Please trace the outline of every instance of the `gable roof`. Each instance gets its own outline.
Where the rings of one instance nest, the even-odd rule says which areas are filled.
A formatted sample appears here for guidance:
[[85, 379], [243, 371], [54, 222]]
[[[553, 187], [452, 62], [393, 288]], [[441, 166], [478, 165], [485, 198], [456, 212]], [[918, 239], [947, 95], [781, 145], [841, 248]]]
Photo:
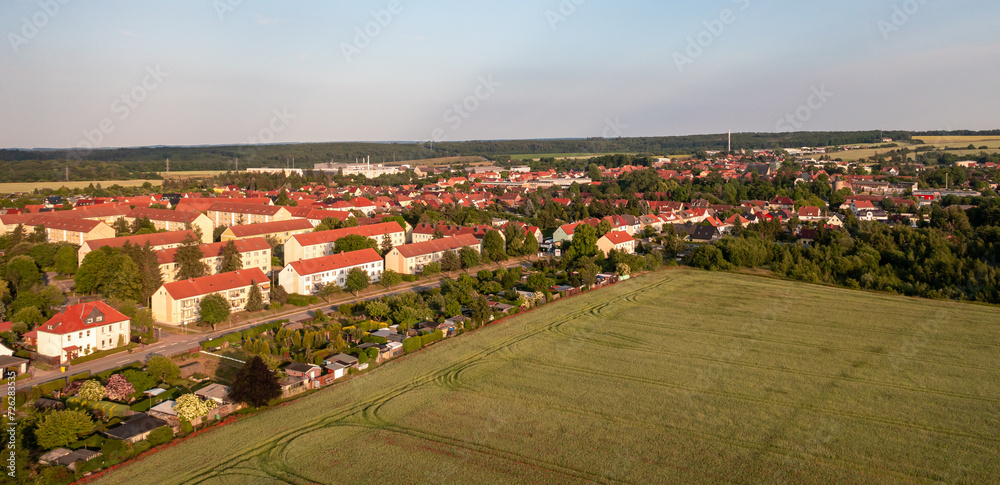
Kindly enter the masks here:
[[236, 237], [243, 238], [266, 235], [281, 232], [308, 230], [312, 229], [313, 225], [307, 219], [291, 219], [293, 220], [275, 221], [255, 224], [231, 226], [228, 230]]
[[269, 283], [268, 278], [260, 268], [255, 267], [234, 272], [226, 273], [179, 281], [165, 284], [161, 287], [175, 300], [185, 299], [238, 288], [250, 286], [254, 283]]
[[411, 258], [417, 256], [458, 249], [463, 247], [472, 246], [477, 246], [481, 243], [472, 234], [462, 234], [457, 236], [398, 246], [393, 250], [398, 250], [401, 255], [405, 258]]
[[370, 248], [365, 249], [304, 260], [288, 263], [299, 276], [310, 275], [365, 264], [381, 262], [382, 258], [376, 251]]
[[603, 238], [607, 238], [612, 244], [617, 245], [625, 243], [630, 241], [634, 241], [634, 239], [624, 231], [614, 231], [608, 233], [603, 236]]
[[134, 245], [143, 246], [148, 242], [154, 247], [180, 244], [189, 237], [195, 238], [193, 231], [176, 231], [170, 232], [149, 234], [114, 238], [90, 240], [84, 243], [92, 250], [96, 250], [107, 245], [114, 248], [119, 248], [123, 246], [127, 243]]
[[[243, 239], [233, 241], [240, 253], [270, 249], [270, 246], [265, 238], [259, 237]], [[227, 242], [218, 242], [220, 243], [205, 244], [199, 245], [204, 258], [208, 258], [221, 256], [223, 248], [226, 246]], [[175, 262], [176, 254], [179, 248], [172, 248], [157, 251], [156, 253], [159, 264], [171, 263]]]
[[292, 237], [303, 247], [334, 242], [339, 239], [351, 235], [359, 235], [371, 238], [375, 236], [382, 236], [388, 234], [405, 232], [397, 222], [393, 221], [391, 222], [362, 226], [351, 227], [296, 235]]
[[273, 216], [285, 208], [282, 206], [278, 206], [258, 204], [234, 202], [214, 202], [208, 207], [207, 211], [259, 215], [268, 215]]
[[152, 221], [166, 221], [184, 223], [192, 223], [202, 214], [198, 212], [179, 211], [163, 209], [141, 208], [136, 208], [126, 215], [131, 218], [146, 218]]
[[[103, 300], [68, 306], [63, 312], [55, 315], [46, 322], [37, 328], [38, 332], [62, 335], [83, 330], [94, 328], [104, 325], [127, 321], [129, 318], [108, 305]], [[99, 313], [102, 317], [102, 321], [98, 322], [85, 323], [87, 318], [91, 318]]]

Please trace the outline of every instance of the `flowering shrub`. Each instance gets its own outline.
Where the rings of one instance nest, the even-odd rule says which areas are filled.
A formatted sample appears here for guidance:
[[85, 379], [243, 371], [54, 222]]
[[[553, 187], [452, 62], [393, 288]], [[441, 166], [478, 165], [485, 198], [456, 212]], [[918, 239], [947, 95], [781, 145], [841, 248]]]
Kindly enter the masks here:
[[205, 415], [217, 407], [217, 403], [212, 400], [204, 401], [194, 394], [186, 394], [177, 398], [174, 409], [181, 420], [191, 421], [197, 418]]
[[84, 382], [77, 393], [78, 397], [84, 400], [94, 402], [102, 400], [105, 397], [106, 393], [105, 387], [101, 385], [99, 381], [95, 380], [89, 380]]
[[131, 400], [131, 397], [136, 391], [133, 385], [121, 374], [116, 374], [111, 376], [106, 387], [105, 387], [107, 399], [117, 401]]

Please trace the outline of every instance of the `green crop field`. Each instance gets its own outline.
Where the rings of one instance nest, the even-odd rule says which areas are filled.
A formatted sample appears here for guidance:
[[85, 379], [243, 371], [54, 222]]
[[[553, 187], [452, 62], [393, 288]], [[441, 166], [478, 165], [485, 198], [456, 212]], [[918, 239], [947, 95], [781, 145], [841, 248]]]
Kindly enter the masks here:
[[952, 302], [919, 300], [740, 275], [679, 270], [660, 272], [562, 302], [439, 344], [287, 405], [204, 434], [110, 473], [102, 483], [463, 483], [992, 483], [1000, 472], [1000, 309]]
[[88, 181], [36, 182], [14, 183], [0, 183], [0, 194], [27, 193], [33, 192], [36, 188], [37, 190], [50, 189], [57, 190], [63, 187], [70, 189], [79, 188], [86, 188], [92, 184], [96, 186], [99, 184], [104, 188], [109, 188], [114, 185], [118, 185], [124, 187], [138, 187], [149, 181], [154, 186], [162, 185], [162, 181], [152, 180], [112, 180], [108, 181]]

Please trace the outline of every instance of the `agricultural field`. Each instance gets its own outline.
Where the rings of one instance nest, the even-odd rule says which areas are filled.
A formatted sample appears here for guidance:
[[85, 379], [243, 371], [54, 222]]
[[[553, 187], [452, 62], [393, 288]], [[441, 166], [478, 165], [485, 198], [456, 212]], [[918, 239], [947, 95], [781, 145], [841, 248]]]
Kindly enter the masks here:
[[468, 163], [473, 166], [480, 165], [484, 165], [490, 163], [485, 158], [477, 156], [460, 156], [458, 157], [445, 157], [425, 159], [412, 160], [393, 162], [386, 162], [386, 165], [399, 165], [420, 166], [448, 166]]
[[226, 173], [226, 171], [178, 171], [176, 172], [160, 172], [157, 174], [166, 179], [184, 179], [189, 178], [210, 177]]
[[973, 144], [977, 147], [984, 146], [994, 149], [1000, 148], [1000, 136], [921, 136], [915, 138], [924, 142], [925, 144], [945, 147], [960, 148], [967, 147], [969, 144]]
[[539, 160], [542, 158], [569, 159], [587, 159], [609, 155], [616, 155], [621, 153], [553, 153], [549, 154], [524, 154], [512, 155], [510, 156], [511, 160]]
[[118, 185], [124, 187], [132, 187], [141, 186], [148, 181], [154, 186], [162, 185], [162, 181], [154, 180], [125, 180], [123, 181], [76, 181], [42, 182], [10, 183], [0, 183], [0, 194], [23, 193], [28, 193], [38, 189], [50, 189], [57, 190], [63, 187], [70, 189], [81, 188], [86, 188], [92, 184], [96, 185], [99, 184], [104, 188], [108, 188], [114, 185]]
[[286, 405], [206, 433], [110, 473], [100, 483], [121, 484], [152, 480], [162, 483], [991, 483], [1000, 473], [1000, 308], [951, 302], [921, 300], [733, 274], [672, 269], [553, 304], [458, 338], [453, 338]]
[[[896, 141], [898, 148], [884, 148], [843, 151], [830, 153], [830, 157], [834, 159], [839, 158], [846, 161], [854, 161], [869, 158], [873, 156], [902, 148], [909, 148], [911, 152], [908, 158], [912, 161], [916, 159], [914, 150], [920, 147], [932, 146], [940, 149], [949, 148], [965, 148], [972, 144], [976, 146], [976, 150], [949, 150], [950, 153], [960, 156], [968, 156], [977, 155], [983, 151], [994, 153], [1000, 151], [1000, 136], [927, 136], [914, 138], [924, 141], [924, 145]], [[989, 148], [985, 150], [978, 149], [984, 145]]]

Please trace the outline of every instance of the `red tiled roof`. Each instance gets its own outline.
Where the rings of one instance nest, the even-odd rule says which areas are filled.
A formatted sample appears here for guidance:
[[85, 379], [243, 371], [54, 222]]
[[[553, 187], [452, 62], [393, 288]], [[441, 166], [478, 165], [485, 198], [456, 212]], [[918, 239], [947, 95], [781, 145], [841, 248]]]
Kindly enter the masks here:
[[470, 234], [462, 234], [455, 237], [445, 238], [398, 246], [396, 248], [404, 258], [411, 258], [417, 256], [458, 249], [463, 247], [472, 246], [476, 246], [480, 244], [479, 240]]
[[314, 227], [308, 220], [302, 219], [293, 219], [284, 221], [277, 221], [255, 224], [232, 226], [229, 228], [235, 237], [242, 238], [251, 237], [283, 232], [309, 230]]
[[105, 246], [116, 248], [124, 246], [127, 242], [133, 245], [144, 246], [148, 241], [151, 246], [155, 247], [179, 244], [189, 237], [195, 238], [193, 231], [175, 231], [173, 232], [168, 232], [113, 238], [92, 240], [85, 242], [93, 251]]
[[43, 226], [47, 229], [53, 229], [77, 232], [88, 233], [92, 231], [100, 225], [104, 224], [103, 222], [64, 216], [51, 213], [47, 213], [42, 215], [36, 215], [26, 222], [25, 225], [34, 226]]
[[135, 218], [147, 218], [153, 221], [165, 221], [187, 223], [193, 222], [200, 214], [196, 212], [179, 211], [162, 209], [141, 208], [137, 208], [128, 213], [128, 217]]
[[[69, 306], [61, 313], [55, 315], [43, 324], [36, 328], [38, 332], [61, 335], [129, 320], [129, 318], [108, 305], [103, 300]], [[103, 321], [87, 324], [84, 320], [90, 316], [95, 310], [103, 315]]]
[[404, 232], [402, 227], [396, 221], [391, 222], [331, 230], [296, 235], [292, 237], [303, 247], [334, 242], [339, 239], [351, 235], [360, 235], [366, 237], [382, 236], [387, 234]]
[[232, 202], [214, 202], [208, 207], [208, 211], [243, 214], [262, 215], [268, 215], [272, 216], [276, 214], [284, 208], [283, 206], [274, 206], [259, 204]]
[[[265, 238], [260, 237], [236, 240], [234, 242], [237, 248], [240, 253], [270, 249], [270, 246]], [[199, 245], [204, 258], [215, 257], [220, 256], [227, 242], [218, 242], [220, 243], [205, 244]], [[172, 248], [163, 250], [157, 251], [158, 264], [174, 263], [176, 255], [179, 248]]]
[[612, 244], [617, 245], [631, 241], [634, 241], [634, 238], [633, 238], [625, 232], [621, 231], [608, 232], [605, 236]]
[[269, 283], [268, 279], [261, 269], [255, 267], [249, 269], [185, 280], [164, 284], [163, 288], [169, 293], [174, 300], [179, 300], [239, 288], [247, 287], [255, 283]]
[[298, 275], [310, 275], [350, 267], [378, 262], [383, 260], [374, 249], [368, 248], [361, 250], [337, 254], [293, 262], [289, 264], [295, 271]]

